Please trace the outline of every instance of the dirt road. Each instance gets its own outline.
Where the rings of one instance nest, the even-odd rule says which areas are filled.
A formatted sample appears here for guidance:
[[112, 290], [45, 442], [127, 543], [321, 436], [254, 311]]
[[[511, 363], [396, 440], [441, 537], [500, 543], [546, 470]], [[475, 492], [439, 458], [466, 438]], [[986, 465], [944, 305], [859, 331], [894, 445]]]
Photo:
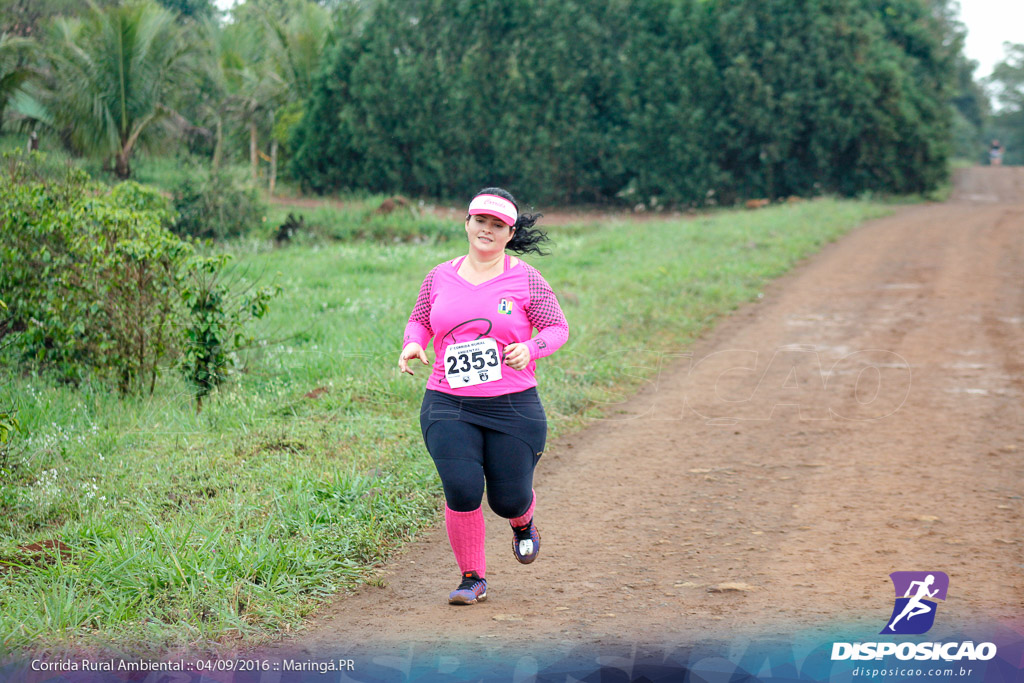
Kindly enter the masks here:
[[695, 345], [689, 357], [666, 358], [656, 381], [586, 431], [550, 444], [538, 470], [538, 518], [544, 549], [536, 564], [520, 567], [511, 556], [508, 524], [488, 513], [489, 600], [480, 606], [453, 609], [445, 601], [458, 576], [443, 529], [425, 535], [381, 573], [385, 585], [340, 598], [294, 637], [268, 650], [317, 654], [364, 646], [428, 648], [452, 643], [523, 651], [539, 642], [555, 649], [602, 643], [683, 644], [713, 636], [780, 635], [832, 630], [840, 623], [866, 639], [879, 632], [893, 607], [890, 571], [939, 569], [950, 576], [949, 598], [941, 606], [941, 627], [950, 632], [980, 621], [1003, 623], [1024, 633], [1024, 500], [1024, 168], [983, 168], [961, 171], [951, 202], [913, 206], [861, 227], [769, 287], [760, 302], [743, 308]]

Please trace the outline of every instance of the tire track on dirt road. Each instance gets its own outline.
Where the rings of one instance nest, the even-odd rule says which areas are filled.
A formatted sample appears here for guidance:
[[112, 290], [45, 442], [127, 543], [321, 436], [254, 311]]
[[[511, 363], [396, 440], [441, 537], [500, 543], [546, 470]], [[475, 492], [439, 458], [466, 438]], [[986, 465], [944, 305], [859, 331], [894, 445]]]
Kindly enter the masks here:
[[[892, 610], [892, 570], [941, 570], [951, 575], [950, 597], [942, 608], [942, 629], [962, 629], [981, 619], [1021, 626], [1022, 502], [1024, 495], [1024, 383], [1024, 176], [1018, 168], [963, 171], [951, 202], [912, 206], [854, 231], [767, 288], [762, 302], [746, 306], [694, 345], [690, 355], [669, 360], [645, 389], [583, 432], [552, 442], [537, 472], [538, 520], [544, 548], [536, 564], [520, 567], [511, 556], [508, 524], [488, 513], [489, 600], [473, 608], [452, 608], [445, 601], [457, 572], [442, 528], [425, 534], [382, 571], [383, 587], [368, 586], [322, 610], [304, 631], [264, 651], [315, 654], [362, 646], [443, 648], [454, 642], [499, 649], [542, 643], [554, 649], [604, 643], [685, 644], [715, 636], [823, 632], [843, 622], [876, 634]], [[726, 582], [742, 590], [716, 591]]]

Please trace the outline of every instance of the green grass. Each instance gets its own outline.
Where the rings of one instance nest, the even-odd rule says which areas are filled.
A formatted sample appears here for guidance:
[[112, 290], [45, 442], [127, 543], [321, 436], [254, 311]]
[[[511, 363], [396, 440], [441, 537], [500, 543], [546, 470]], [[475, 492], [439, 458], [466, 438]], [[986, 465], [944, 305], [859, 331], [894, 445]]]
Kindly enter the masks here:
[[425, 241], [446, 241], [461, 238], [461, 223], [439, 217], [415, 203], [397, 208], [388, 214], [377, 211], [388, 197], [381, 195], [346, 197], [343, 201], [325, 199], [310, 207], [281, 203], [272, 203], [269, 207], [263, 233], [265, 237], [272, 238], [289, 215], [302, 222], [291, 241], [298, 245], [310, 245], [327, 241], [356, 241], [367, 240], [380, 243], [419, 242]]
[[[311, 245], [331, 241], [412, 242], [449, 240], [460, 236], [459, 225], [436, 216], [415, 202], [399, 207], [391, 213], [380, 213], [378, 209], [388, 196], [356, 192], [315, 201], [312, 206], [290, 204], [287, 196], [295, 189], [284, 185], [275, 195], [278, 201], [272, 201], [266, 193], [265, 178], [261, 178], [260, 193], [267, 206], [265, 220], [250, 232], [258, 240], [272, 240], [290, 215], [301, 223], [290, 241], [296, 245]], [[133, 162], [134, 177], [138, 182], [152, 184], [168, 194], [179, 187], [185, 178], [196, 172], [196, 164], [206, 164], [205, 160], [139, 154]], [[235, 164], [223, 169], [239, 182], [249, 183], [249, 166], [241, 164]]]
[[[179, 647], [212, 649], [269, 638], [296, 624], [335, 593], [370, 579], [395, 548], [438, 519], [441, 488], [420, 440], [416, 411], [427, 372], [400, 377], [394, 368], [402, 330], [424, 274], [436, 263], [465, 251], [461, 240], [418, 244], [315, 241], [279, 249], [255, 242], [237, 243], [240, 274], [261, 274], [284, 287], [258, 333], [273, 342], [248, 352], [243, 370], [196, 411], [185, 386], [169, 370], [152, 398], [122, 399], [101, 385], [87, 384], [76, 391], [35, 376], [0, 379], [0, 408], [13, 405], [23, 426], [8, 455], [0, 489], [0, 629], [1, 649], [96, 647], [131, 653], [163, 652]], [[759, 295], [765, 283], [853, 226], [891, 210], [877, 203], [821, 200], [751, 212], [719, 212], [704, 217], [552, 228], [553, 255], [534, 259], [560, 297], [572, 331], [563, 350], [538, 364], [541, 388], [554, 435], [572, 430], [620, 402], [654, 373], [661, 353], [683, 349], [720, 317]], [[27, 545], [46, 542], [61, 549], [28, 553]]]
[[[140, 154], [133, 155], [132, 166], [133, 180], [142, 183], [155, 185], [165, 192], [171, 192], [177, 187], [192, 173], [199, 160], [192, 161], [187, 157]], [[209, 161], [203, 158], [202, 163], [208, 167]], [[231, 169], [241, 175], [241, 170]]]

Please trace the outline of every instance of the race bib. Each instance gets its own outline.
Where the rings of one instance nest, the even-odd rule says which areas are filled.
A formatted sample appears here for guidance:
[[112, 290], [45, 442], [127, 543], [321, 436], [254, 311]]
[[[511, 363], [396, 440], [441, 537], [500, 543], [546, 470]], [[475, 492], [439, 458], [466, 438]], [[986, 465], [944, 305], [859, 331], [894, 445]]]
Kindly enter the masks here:
[[446, 380], [451, 388], [456, 389], [494, 381], [501, 379], [501, 358], [496, 340], [488, 337], [475, 340], [447, 345], [444, 356]]

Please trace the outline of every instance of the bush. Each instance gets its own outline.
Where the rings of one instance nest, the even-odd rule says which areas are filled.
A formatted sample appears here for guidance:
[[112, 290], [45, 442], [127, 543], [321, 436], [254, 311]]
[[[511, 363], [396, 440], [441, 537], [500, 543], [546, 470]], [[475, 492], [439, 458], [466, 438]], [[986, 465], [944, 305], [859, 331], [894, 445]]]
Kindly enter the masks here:
[[11, 468], [9, 458], [9, 450], [11, 435], [20, 430], [20, 426], [13, 409], [0, 409], [0, 484], [9, 474]]
[[115, 375], [121, 392], [140, 390], [146, 382], [152, 388], [160, 360], [168, 354], [172, 344], [168, 337], [175, 323], [179, 279], [193, 249], [162, 227], [170, 221], [170, 208], [159, 194], [130, 182], [108, 190], [91, 182], [83, 172], [69, 169], [61, 179], [40, 182], [32, 173], [22, 172], [33, 164], [32, 158], [19, 163], [20, 153], [7, 154], [10, 181], [0, 188], [0, 211], [3, 215], [2, 246], [0, 253], [0, 287], [10, 308], [0, 335], [15, 335], [13, 344], [22, 359], [56, 371], [61, 379], [77, 383], [89, 368]]
[[[115, 378], [121, 393], [152, 392], [162, 365], [192, 348], [191, 330], [204, 322], [197, 318], [193, 300], [196, 280], [217, 276], [225, 260], [197, 256], [191, 243], [180, 239], [164, 227], [174, 221], [168, 202], [155, 190], [127, 181], [110, 190], [89, 180], [83, 172], [69, 169], [59, 180], [41, 181], [30, 171], [34, 160], [17, 153], [6, 154], [9, 182], [0, 183], [0, 292], [9, 309], [0, 322], [0, 339], [9, 338], [19, 360], [56, 372], [65, 381], [78, 382], [90, 371]], [[241, 326], [255, 315], [239, 313], [226, 303], [220, 311], [233, 338], [223, 344], [230, 350], [242, 343]], [[251, 298], [235, 297], [224, 287], [216, 287], [216, 294], [245, 310], [254, 310]], [[255, 309], [261, 315], [272, 292], [261, 297]]]
[[205, 239], [210, 238], [221, 240], [246, 234], [264, 221], [267, 208], [255, 188], [242, 184], [225, 171], [209, 172], [197, 169], [194, 173], [188, 175], [174, 188], [173, 203], [178, 216], [172, 227], [173, 232], [181, 236], [188, 236]]
[[[11, 408], [0, 408], [0, 480], [4, 479], [7, 475], [9, 470], [8, 458], [10, 437], [13, 433], [19, 430], [20, 426], [15, 414], [15, 411]], [[0, 299], [0, 312], [6, 311], [7, 307], [4, 301]]]
[[203, 399], [216, 387], [224, 382], [235, 365], [238, 351], [252, 344], [255, 340], [243, 332], [249, 322], [263, 317], [267, 313], [269, 301], [281, 291], [276, 287], [248, 287], [239, 291], [225, 283], [225, 267], [229, 257], [223, 255], [200, 260], [190, 271], [187, 284], [182, 293], [182, 299], [188, 310], [189, 322], [184, 339], [183, 352], [180, 367], [193, 388], [197, 401], [197, 410], [201, 408]]
[[172, 226], [176, 220], [176, 214], [168, 198], [161, 194], [159, 190], [151, 186], [132, 181], [125, 181], [114, 186], [110, 193], [111, 198], [120, 206], [136, 211], [149, 212], [152, 217], [159, 219], [161, 225], [168, 227]]
[[4, 153], [7, 181], [0, 185], [0, 289], [9, 309], [0, 326], [0, 338], [7, 339], [25, 361], [34, 361], [57, 370], [64, 379], [76, 380], [80, 366], [92, 364], [88, 357], [99, 355], [99, 351], [84, 329], [98, 326], [97, 311], [82, 293], [75, 271], [76, 262], [85, 260], [84, 254], [87, 244], [79, 240], [71, 228], [79, 220], [77, 205], [95, 192], [84, 172], [65, 167], [58, 176], [47, 179], [39, 171], [43, 160], [35, 154], [27, 158], [19, 151]]

